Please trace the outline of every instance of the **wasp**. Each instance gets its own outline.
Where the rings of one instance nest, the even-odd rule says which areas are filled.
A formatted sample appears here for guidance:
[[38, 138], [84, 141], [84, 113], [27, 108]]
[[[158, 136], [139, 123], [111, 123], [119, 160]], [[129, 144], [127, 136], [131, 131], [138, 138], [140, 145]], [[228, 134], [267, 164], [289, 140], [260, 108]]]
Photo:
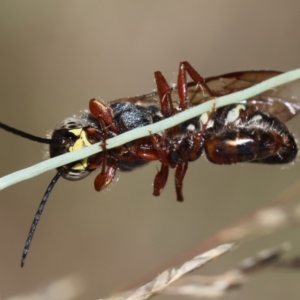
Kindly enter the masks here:
[[[152, 161], [160, 161], [161, 165], [154, 179], [153, 188], [153, 196], [159, 196], [166, 185], [170, 169], [175, 169], [175, 188], [178, 201], [183, 201], [182, 187], [189, 162], [195, 161], [204, 154], [210, 162], [221, 165], [242, 162], [273, 164], [285, 164], [294, 160], [298, 151], [295, 139], [284, 123], [297, 114], [300, 108], [297, 99], [300, 83], [296, 81], [273, 89], [239, 103], [215, 109], [177, 125], [176, 126], [109, 150], [105, 146], [106, 140], [122, 133], [169, 118], [183, 111], [212, 99], [244, 89], [281, 73], [276, 71], [250, 71], [236, 72], [204, 79], [188, 62], [181, 62], [179, 68], [177, 84], [170, 86], [160, 71], [155, 72], [156, 91], [148, 94], [118, 99], [108, 103], [95, 99], [89, 101], [89, 111], [85, 111], [79, 116], [66, 118], [54, 130], [50, 138], [41, 138], [1, 123], [0, 128], [25, 138], [42, 143], [49, 144], [49, 152], [51, 157], [78, 150], [93, 144], [101, 142], [103, 152], [58, 168], [43, 197], [32, 223], [22, 254], [21, 267], [23, 267], [37, 225], [54, 185], [60, 177], [74, 181], [83, 179], [96, 169], [100, 170], [94, 181], [94, 186], [97, 191], [104, 189], [112, 182], [117, 171], [131, 171]], [[187, 81], [187, 74], [193, 81]]]

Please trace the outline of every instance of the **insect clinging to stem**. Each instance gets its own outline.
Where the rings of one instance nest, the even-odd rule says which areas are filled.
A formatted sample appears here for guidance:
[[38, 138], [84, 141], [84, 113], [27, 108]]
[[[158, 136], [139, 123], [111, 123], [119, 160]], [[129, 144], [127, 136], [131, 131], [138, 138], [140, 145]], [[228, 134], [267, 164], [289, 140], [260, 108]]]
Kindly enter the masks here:
[[[179, 69], [177, 84], [170, 87], [161, 72], [155, 72], [157, 91], [147, 94], [115, 100], [107, 104], [95, 99], [89, 101], [89, 110], [76, 117], [65, 118], [54, 130], [50, 139], [35, 136], [1, 123], [0, 128], [27, 139], [49, 145], [50, 158], [101, 142], [104, 151], [102, 152], [58, 168], [43, 197], [31, 226], [22, 255], [21, 267], [23, 267], [36, 227], [52, 189], [60, 177], [74, 181], [82, 179], [98, 168], [101, 169], [94, 182], [95, 189], [99, 191], [107, 187], [113, 180], [117, 171], [131, 171], [152, 161], [160, 161], [161, 166], [155, 177], [153, 187], [153, 195], [159, 196], [166, 184], [170, 168], [175, 170], [175, 188], [178, 201], [183, 201], [182, 187], [189, 162], [197, 160], [204, 153], [209, 161], [216, 164], [232, 164], [240, 162], [247, 162], [273, 164], [284, 164], [294, 160], [298, 151], [295, 139], [284, 123], [298, 113], [300, 107], [295, 92], [299, 90], [299, 82], [294, 82], [290, 85], [283, 85], [236, 104], [218, 108], [165, 130], [109, 150], [105, 146], [106, 140], [122, 133], [169, 118], [185, 110], [214, 98], [244, 89], [281, 73], [274, 71], [252, 71], [236, 72], [204, 79], [198, 74], [188, 62], [181, 62]], [[187, 74], [191, 77], [192, 81], [187, 82]]]

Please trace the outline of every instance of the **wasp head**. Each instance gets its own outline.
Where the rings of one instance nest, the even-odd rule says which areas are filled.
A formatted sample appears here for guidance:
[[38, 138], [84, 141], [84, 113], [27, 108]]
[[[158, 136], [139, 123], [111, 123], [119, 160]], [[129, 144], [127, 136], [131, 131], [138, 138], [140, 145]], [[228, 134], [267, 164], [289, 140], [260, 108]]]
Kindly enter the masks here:
[[[88, 114], [84, 114], [79, 117], [69, 117], [62, 121], [55, 129], [52, 134], [51, 139], [56, 142], [50, 144], [49, 152], [51, 158], [60, 155], [82, 149], [82, 148], [87, 147], [102, 140], [102, 134], [96, 121]], [[82, 179], [89, 175], [95, 168], [95, 166], [100, 164], [102, 156], [101, 153], [96, 155], [82, 159], [82, 160], [74, 162], [68, 165], [64, 166], [64, 172], [62, 173], [62, 177], [68, 180], [72, 180], [73, 181]]]

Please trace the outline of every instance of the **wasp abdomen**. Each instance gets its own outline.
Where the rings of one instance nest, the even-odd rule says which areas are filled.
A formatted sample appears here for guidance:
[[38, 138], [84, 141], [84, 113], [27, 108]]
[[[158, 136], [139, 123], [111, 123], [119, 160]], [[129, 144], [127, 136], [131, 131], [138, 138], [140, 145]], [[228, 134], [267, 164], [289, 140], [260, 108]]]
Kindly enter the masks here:
[[277, 118], [261, 111], [257, 110], [254, 106], [250, 106], [237, 104], [222, 108], [217, 109], [212, 121], [213, 127], [209, 128], [204, 143], [204, 150], [209, 161], [216, 164], [231, 164], [241, 162], [249, 162], [273, 164], [281, 164], [288, 163], [295, 159], [297, 152], [297, 145], [293, 136], [288, 130], [284, 124], [280, 122]]

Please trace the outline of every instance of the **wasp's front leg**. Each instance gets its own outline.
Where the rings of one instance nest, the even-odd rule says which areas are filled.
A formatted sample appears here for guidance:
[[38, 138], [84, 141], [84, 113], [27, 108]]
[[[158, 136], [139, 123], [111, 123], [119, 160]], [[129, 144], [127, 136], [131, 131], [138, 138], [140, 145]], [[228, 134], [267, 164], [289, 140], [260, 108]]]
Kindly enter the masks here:
[[[111, 131], [117, 134], [119, 133], [118, 129], [116, 125], [113, 120], [112, 110], [103, 103], [95, 99], [91, 99], [89, 103], [89, 108], [91, 113], [98, 121], [101, 126], [104, 123], [107, 128]], [[103, 130], [106, 128], [102, 128]]]
[[[99, 173], [95, 179], [94, 184], [95, 190], [98, 191], [99, 191], [105, 188], [111, 183], [115, 176], [117, 168], [115, 164], [109, 164], [106, 169], [104, 169]], [[105, 164], [103, 161], [102, 166], [102, 167], [106, 165]]]

